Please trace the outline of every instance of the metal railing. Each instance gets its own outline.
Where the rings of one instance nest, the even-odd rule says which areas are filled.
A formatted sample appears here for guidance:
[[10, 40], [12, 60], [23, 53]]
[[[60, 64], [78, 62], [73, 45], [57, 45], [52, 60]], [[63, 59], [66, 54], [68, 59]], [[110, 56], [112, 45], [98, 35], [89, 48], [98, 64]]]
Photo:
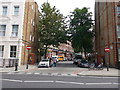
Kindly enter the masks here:
[[19, 63], [18, 62], [18, 59], [0, 59], [0, 67], [14, 67], [15, 66], [15, 62]]

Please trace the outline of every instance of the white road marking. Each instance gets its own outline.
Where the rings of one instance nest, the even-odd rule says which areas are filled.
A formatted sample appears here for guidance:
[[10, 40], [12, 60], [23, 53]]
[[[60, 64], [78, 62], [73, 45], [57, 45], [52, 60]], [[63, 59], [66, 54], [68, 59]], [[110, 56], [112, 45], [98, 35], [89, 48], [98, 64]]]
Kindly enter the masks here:
[[31, 73], [25, 73], [28, 74], [33, 74]]
[[26, 82], [39, 82], [37, 83], [42, 82], [47, 82], [45, 83], [50, 82], [55, 82], [53, 81], [23, 81]]
[[22, 80], [18, 80], [6, 79], [2, 79], [0, 80], [8, 81], [19, 82], [24, 82]]
[[120, 83], [112, 83], [115, 84], [120, 85]]
[[87, 85], [101, 85], [106, 84], [104, 85], [109, 84], [113, 84], [111, 83], [84, 83]]
[[56, 81], [54, 82], [60, 83], [64, 83], [75, 84], [79, 84], [84, 85], [84, 83], [75, 82], [71, 82], [61, 81]]
[[33, 74], [39, 75], [41, 73], [35, 73]]
[[79, 76], [76, 74], [71, 74], [71, 76]]
[[13, 72], [9, 72], [6, 74], [15, 74]]
[[84, 77], [95, 78], [119, 78], [117, 77], [106, 77], [94, 76], [81, 76], [79, 77]]
[[104, 78], [119, 78], [117, 77], [101, 77]]
[[15, 74], [26, 74], [22, 72], [18, 73]]
[[43, 73], [41, 74], [43, 75], [47, 75], [49, 74]]

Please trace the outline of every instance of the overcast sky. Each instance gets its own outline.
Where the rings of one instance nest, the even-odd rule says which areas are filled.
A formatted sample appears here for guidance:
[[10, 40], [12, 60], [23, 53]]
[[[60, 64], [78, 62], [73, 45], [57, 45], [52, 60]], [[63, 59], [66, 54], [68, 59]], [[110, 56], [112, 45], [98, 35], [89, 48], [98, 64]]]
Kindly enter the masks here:
[[[95, 0], [48, 0], [48, 3], [49, 2], [51, 6], [56, 6], [56, 8], [60, 10], [61, 13], [65, 16], [70, 15], [70, 11], [71, 12], [76, 8], [80, 8], [80, 9], [84, 7], [87, 7], [91, 9], [89, 11], [93, 13], [94, 15], [94, 8]], [[47, 2], [47, 0], [35, 0], [38, 4], [40, 8], [42, 3], [43, 5], [43, 3], [46, 2]]]

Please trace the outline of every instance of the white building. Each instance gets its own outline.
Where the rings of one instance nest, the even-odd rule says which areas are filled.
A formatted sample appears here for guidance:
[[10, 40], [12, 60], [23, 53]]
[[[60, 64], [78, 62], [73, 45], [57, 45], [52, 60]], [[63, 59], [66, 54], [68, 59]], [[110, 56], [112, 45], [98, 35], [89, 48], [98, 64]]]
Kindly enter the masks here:
[[14, 65], [14, 63], [17, 59], [20, 66], [21, 55], [22, 43], [21, 39], [22, 39], [23, 28], [24, 14], [25, 0], [2, 0], [2, 2], [0, 2], [0, 66], [3, 66], [3, 61], [5, 61], [5, 65], [8, 66], [9, 66], [9, 62], [11, 62], [11, 65]]

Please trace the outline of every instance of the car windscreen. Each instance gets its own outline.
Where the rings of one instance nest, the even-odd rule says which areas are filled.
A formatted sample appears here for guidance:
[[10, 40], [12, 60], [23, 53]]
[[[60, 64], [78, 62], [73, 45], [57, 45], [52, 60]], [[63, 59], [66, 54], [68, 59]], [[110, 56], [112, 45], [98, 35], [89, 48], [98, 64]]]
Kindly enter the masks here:
[[76, 57], [75, 55], [75, 59], [82, 59], [82, 56], [81, 55], [77, 55]]
[[88, 61], [86, 60], [81, 60], [81, 63], [88, 63]]

